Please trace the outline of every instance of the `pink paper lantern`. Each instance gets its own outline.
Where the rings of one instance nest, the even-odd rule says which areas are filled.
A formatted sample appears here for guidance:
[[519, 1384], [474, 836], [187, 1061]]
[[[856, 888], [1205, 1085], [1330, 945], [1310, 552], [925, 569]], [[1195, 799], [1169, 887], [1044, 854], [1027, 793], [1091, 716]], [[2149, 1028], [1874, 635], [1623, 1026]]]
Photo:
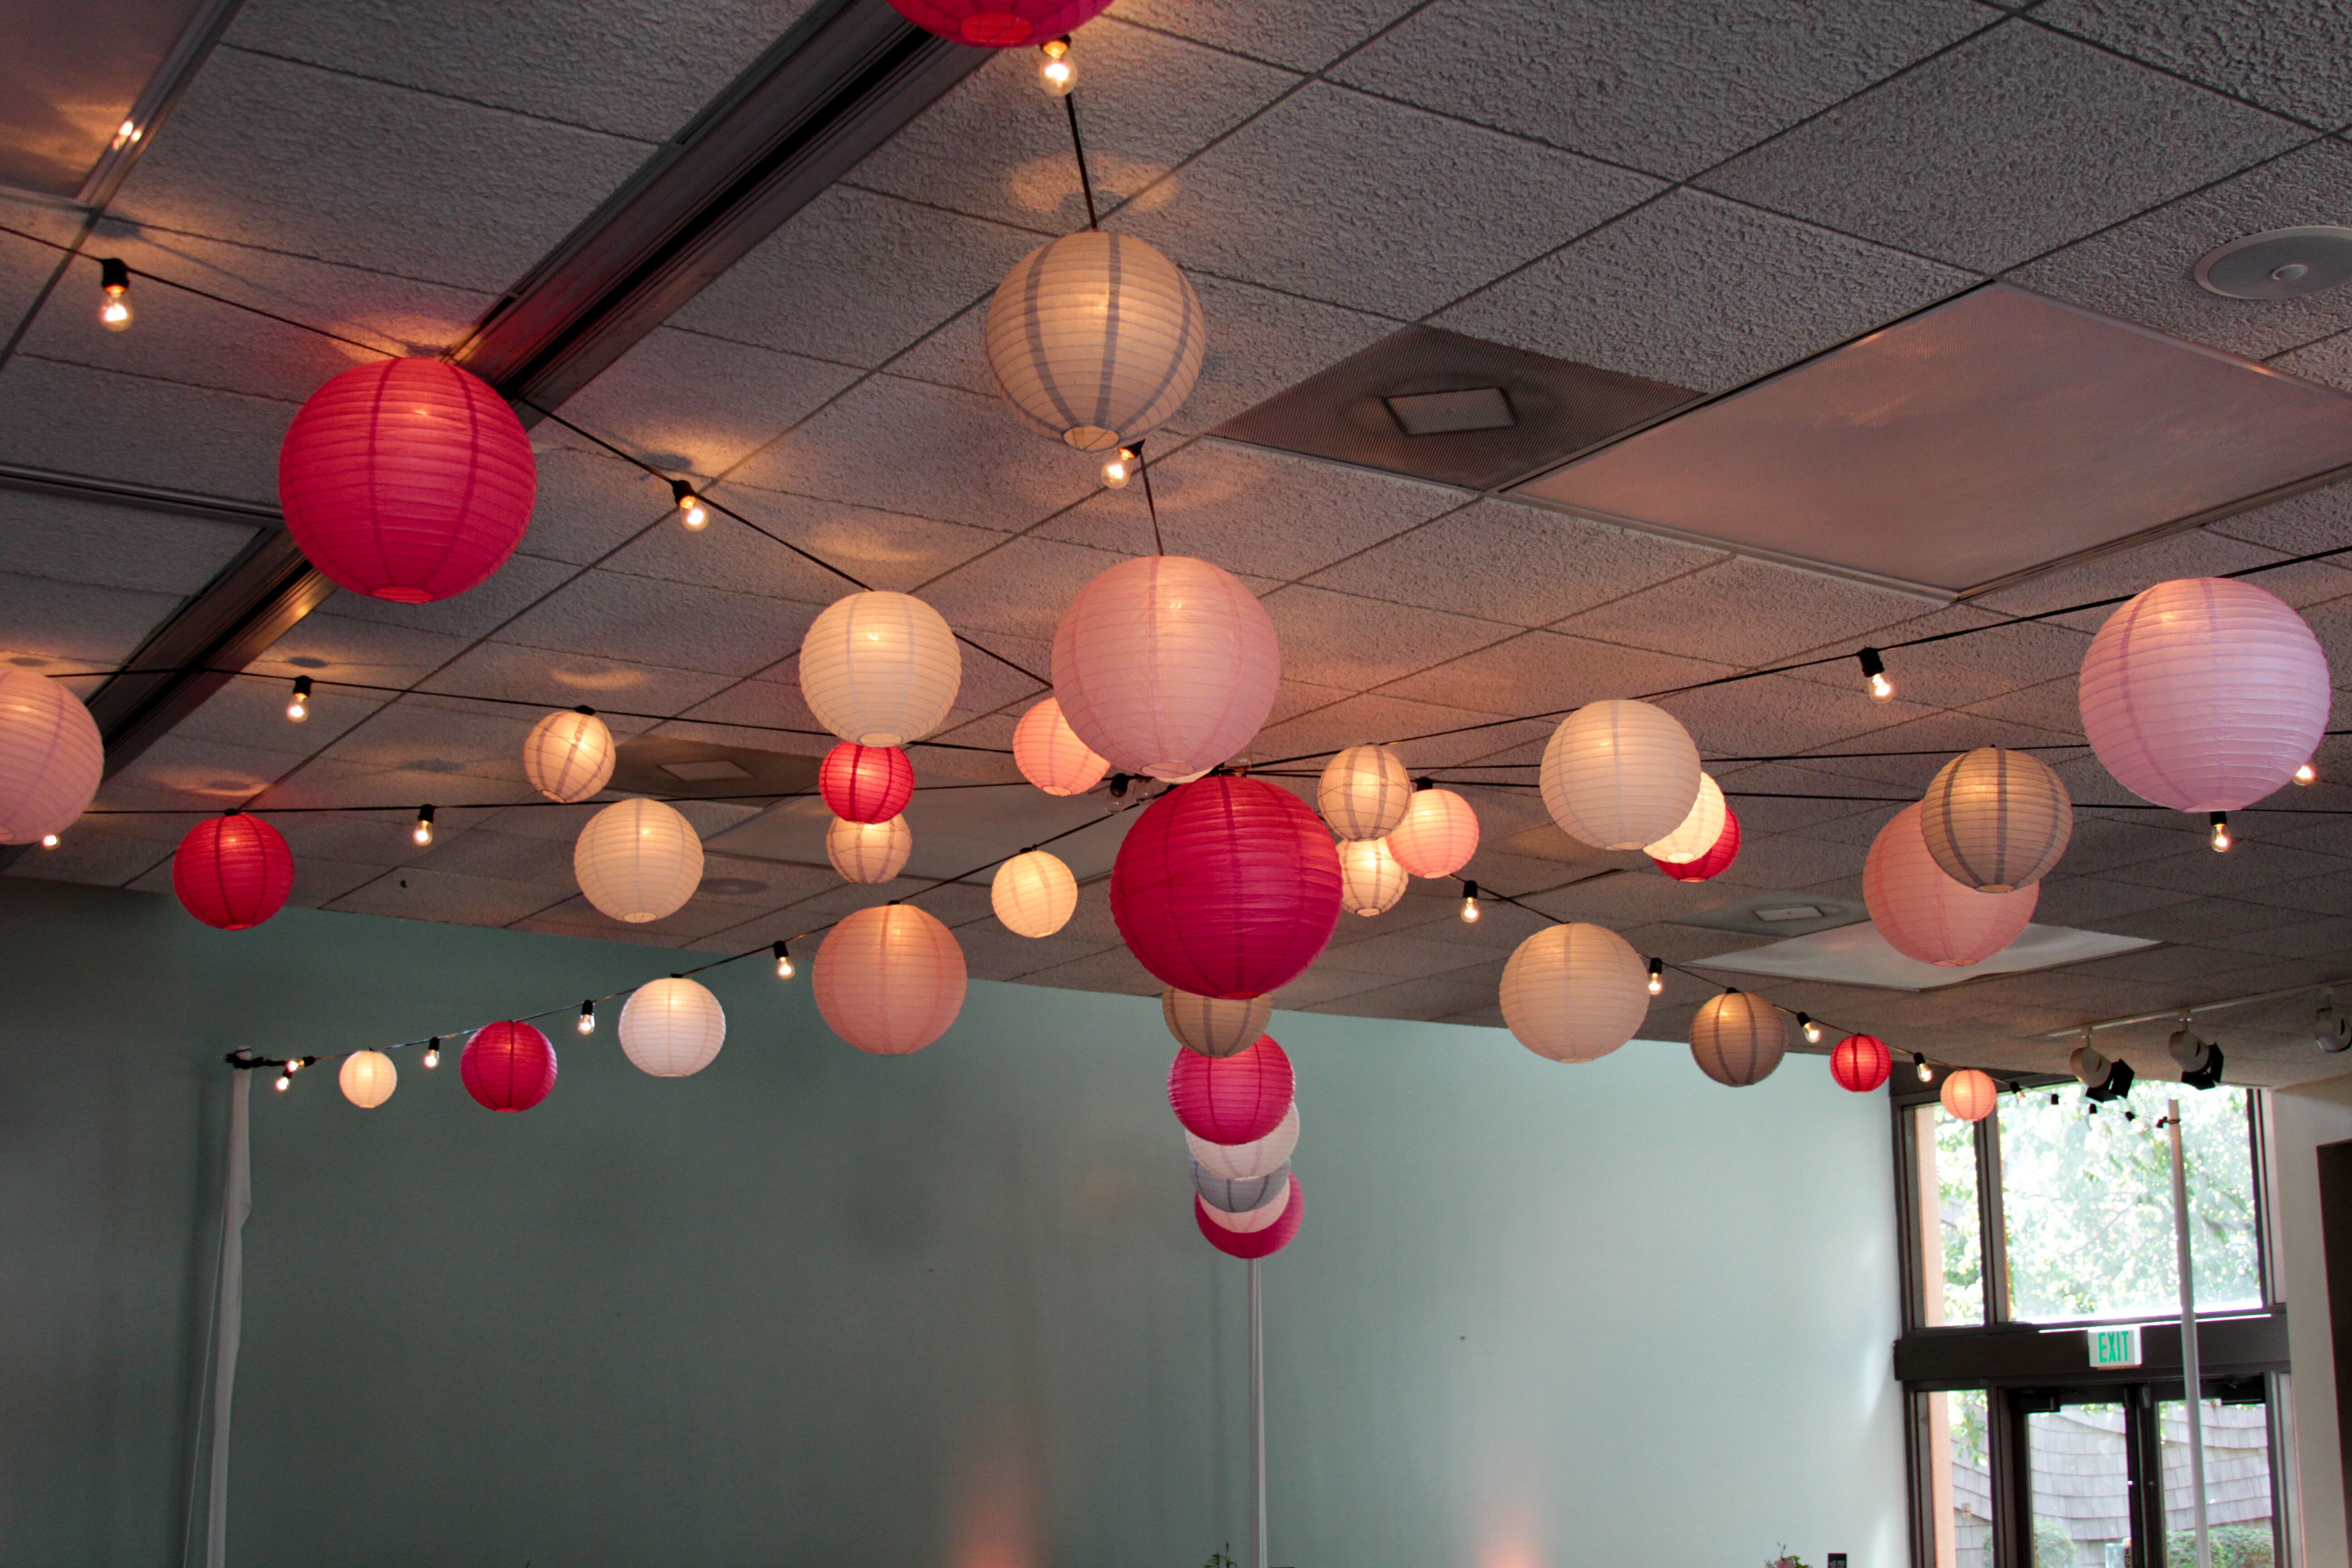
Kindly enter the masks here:
[[932, 914], [908, 903], [860, 909], [841, 920], [824, 938], [814, 964], [812, 988], [822, 1016], [842, 1039], [868, 1054], [906, 1055], [931, 1044], [956, 1021], [968, 986], [964, 956], [953, 933]]
[[1876, 1089], [1887, 1080], [1892, 1068], [1892, 1053], [1883, 1041], [1868, 1035], [1849, 1035], [1831, 1051], [1831, 1068], [1834, 1081], [1849, 1092], [1864, 1093]]
[[488, 1024], [470, 1037], [460, 1057], [460, 1076], [467, 1091], [479, 1103], [496, 1112], [525, 1111], [541, 1101], [553, 1088], [558, 1073], [557, 1056], [546, 1036], [526, 1022], [504, 1021]]
[[1280, 1125], [1293, 1100], [1294, 1078], [1287, 1056], [1271, 1036], [1262, 1036], [1254, 1045], [1230, 1057], [1212, 1058], [1189, 1050], [1176, 1052], [1168, 1079], [1169, 1101], [1181, 1125], [1195, 1136], [1219, 1145], [1249, 1144], [1265, 1138]]
[[484, 382], [457, 367], [428, 358], [402, 358], [355, 366], [329, 380], [299, 410], [281, 445], [278, 489], [288, 530], [318, 570], [347, 590], [395, 603], [418, 605], [463, 594], [487, 579], [509, 558], [523, 536], [536, 498], [535, 459], [527, 435], [508, 405]]
[[174, 894], [186, 910], [200, 921], [225, 931], [244, 931], [268, 921], [281, 909], [293, 889], [294, 865], [289, 847], [277, 829], [257, 817], [240, 814], [205, 819], [190, 829], [174, 851], [172, 877]]
[[1741, 840], [1740, 827], [1735, 814], [1727, 805], [1723, 828], [1712, 847], [1697, 859], [1685, 862], [1674, 862], [1653, 858], [1653, 863], [1670, 877], [1680, 881], [1692, 882], [1708, 880], [1727, 869], [1736, 860]]
[[1026, 780], [1048, 795], [1066, 797], [1093, 790], [1109, 771], [1109, 763], [1087, 747], [1064, 720], [1058, 701], [1049, 696], [1031, 708], [1017, 724], [1013, 740], [1013, 760]]
[[889, 0], [894, 8], [917, 26], [956, 42], [985, 48], [1009, 48], [1065, 36], [1106, 9], [1111, 0]]
[[2190, 812], [2236, 811], [2284, 786], [2317, 749], [2329, 718], [2332, 698], [2327, 661], [2309, 626], [2294, 610], [2270, 593], [2242, 580], [2191, 578], [2158, 584], [2117, 609], [2098, 631], [2082, 664], [2078, 696], [2085, 733], [2102, 763], [2123, 786], [2156, 804]]
[[1294, 1173], [1288, 1200], [1278, 1220], [1262, 1230], [1238, 1233], [1222, 1226], [1210, 1217], [1206, 1205], [1195, 1194], [1194, 1203], [1196, 1223], [1205, 1239], [1217, 1249], [1239, 1259], [1261, 1258], [1283, 1249], [1297, 1234], [1303, 1217], [1303, 1187]]
[[1247, 998], [1277, 989], [1307, 967], [1327, 943], [1340, 913], [1342, 879], [1338, 854], [1319, 819], [1297, 795], [1260, 781], [1221, 774], [1168, 791], [1141, 813], [1117, 853], [1109, 899], [1117, 927], [1139, 963], [1167, 985], [1204, 997]]
[[1450, 877], [1464, 868], [1475, 854], [1479, 837], [1479, 823], [1475, 811], [1465, 798], [1449, 790], [1433, 787], [1415, 791], [1402, 820], [1386, 839], [1391, 854], [1410, 875], [1431, 879]]
[[819, 794], [836, 817], [857, 824], [884, 823], [899, 815], [909, 801], [915, 786], [913, 769], [904, 752], [895, 747], [870, 747], [845, 741], [829, 751], [819, 768]]
[[1971, 889], [1949, 877], [1935, 860], [1925, 841], [1920, 825], [1921, 806], [1915, 803], [1895, 815], [1877, 835], [1866, 859], [1864, 876], [1864, 899], [1874, 928], [1895, 951], [1920, 962], [1958, 968], [1981, 963], [2004, 949], [2022, 932], [2037, 907], [2039, 883], [1998, 895]]

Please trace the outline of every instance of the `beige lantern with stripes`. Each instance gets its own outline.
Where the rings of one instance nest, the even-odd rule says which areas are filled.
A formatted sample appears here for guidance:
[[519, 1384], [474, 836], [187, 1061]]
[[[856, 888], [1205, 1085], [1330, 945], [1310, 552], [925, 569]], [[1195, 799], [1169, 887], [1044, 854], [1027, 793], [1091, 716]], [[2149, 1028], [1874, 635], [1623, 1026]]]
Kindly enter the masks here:
[[1014, 266], [994, 293], [983, 328], [987, 356], [999, 392], [1026, 425], [1083, 451], [1105, 451], [1133, 443], [1173, 416], [1189, 395], [1201, 371], [1205, 336], [1200, 302], [1182, 273], [1158, 249], [1131, 237], [1089, 230], [1063, 237], [1035, 248]]

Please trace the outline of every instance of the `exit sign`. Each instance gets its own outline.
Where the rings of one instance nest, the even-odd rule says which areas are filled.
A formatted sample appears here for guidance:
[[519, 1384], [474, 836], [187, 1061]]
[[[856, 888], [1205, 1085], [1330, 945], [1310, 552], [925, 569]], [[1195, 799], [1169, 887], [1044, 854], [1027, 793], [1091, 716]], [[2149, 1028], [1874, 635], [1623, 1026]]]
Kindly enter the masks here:
[[2137, 1326], [2092, 1330], [2089, 1333], [2090, 1364], [2095, 1368], [2120, 1368], [2139, 1366], [2142, 1361], [2140, 1333]]

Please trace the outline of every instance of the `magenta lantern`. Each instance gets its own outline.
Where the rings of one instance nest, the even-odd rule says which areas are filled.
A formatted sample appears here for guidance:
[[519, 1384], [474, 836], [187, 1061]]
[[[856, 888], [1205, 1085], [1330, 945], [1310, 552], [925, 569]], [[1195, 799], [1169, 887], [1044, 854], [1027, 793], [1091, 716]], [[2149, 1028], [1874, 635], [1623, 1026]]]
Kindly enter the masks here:
[[242, 814], [205, 819], [189, 830], [174, 852], [172, 875], [173, 892], [186, 910], [203, 922], [225, 931], [245, 931], [272, 919], [290, 895], [294, 876], [293, 859], [283, 836], [267, 823]]
[[1687, 862], [1674, 862], [1652, 858], [1654, 864], [1668, 876], [1681, 881], [1692, 882], [1708, 880], [1728, 868], [1737, 857], [1740, 844], [1740, 827], [1736, 816], [1727, 805], [1724, 826], [1716, 842], [1704, 856]]
[[819, 791], [825, 805], [842, 820], [861, 824], [885, 823], [902, 813], [914, 790], [914, 773], [905, 752], [895, 747], [870, 747], [845, 741], [829, 751], [820, 766]]
[[1110, 0], [889, 0], [895, 9], [916, 26], [957, 42], [981, 47], [1003, 48], [1042, 42], [1064, 36], [1107, 9]]
[[460, 1057], [460, 1075], [466, 1089], [478, 1103], [496, 1112], [518, 1112], [530, 1109], [545, 1098], [554, 1085], [558, 1071], [557, 1057], [548, 1037], [534, 1027], [520, 1021], [501, 1021], [484, 1026], [468, 1039]]
[[1169, 1074], [1168, 1088], [1171, 1107], [1184, 1128], [1197, 1137], [1220, 1145], [1248, 1144], [1268, 1136], [1282, 1121], [1293, 1099], [1294, 1078], [1286, 1054], [1270, 1036], [1261, 1036], [1252, 1046], [1229, 1057], [1209, 1058], [1185, 1048], [1177, 1053]]
[[1865, 1035], [1849, 1035], [1833, 1048], [1831, 1057], [1831, 1068], [1834, 1082], [1850, 1092], [1864, 1093], [1873, 1091], [1884, 1084], [1891, 1074], [1892, 1059], [1890, 1049], [1878, 1038]]
[[1162, 983], [1200, 996], [1245, 999], [1276, 990], [1308, 967], [1328, 940], [1341, 910], [1341, 874], [1338, 854], [1321, 820], [1299, 798], [1270, 784], [1219, 774], [1166, 792], [1141, 814], [1117, 853], [1109, 898], [1117, 927], [1139, 963]]
[[1282, 1214], [1269, 1227], [1253, 1233], [1226, 1230], [1209, 1216], [1205, 1205], [1197, 1194], [1194, 1199], [1196, 1225], [1211, 1245], [1232, 1257], [1246, 1259], [1265, 1258], [1284, 1248], [1297, 1233], [1303, 1214], [1303, 1187], [1295, 1173], [1291, 1177], [1289, 1198]]

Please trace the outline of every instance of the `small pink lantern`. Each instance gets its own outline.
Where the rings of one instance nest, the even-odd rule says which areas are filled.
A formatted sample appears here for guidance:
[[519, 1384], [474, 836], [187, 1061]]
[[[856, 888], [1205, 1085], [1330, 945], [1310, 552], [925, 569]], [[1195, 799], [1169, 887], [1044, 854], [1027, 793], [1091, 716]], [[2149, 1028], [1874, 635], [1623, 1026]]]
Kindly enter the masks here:
[[1888, 943], [1908, 958], [1942, 966], [1962, 967], [1982, 963], [2009, 946], [2030, 923], [2038, 901], [2039, 883], [1998, 894], [1970, 889], [1948, 876], [1931, 855], [1921, 830], [1921, 806], [1915, 803], [1895, 815], [1878, 834], [1864, 862], [1864, 894], [1873, 924]]
[[1831, 1052], [1831, 1070], [1835, 1082], [1849, 1092], [1864, 1093], [1874, 1091], [1886, 1081], [1892, 1069], [1892, 1053], [1885, 1043], [1873, 1036], [1856, 1034], [1845, 1037]]
[[1990, 1076], [1978, 1069], [1964, 1068], [1948, 1074], [1939, 1091], [1939, 1100], [1947, 1111], [1959, 1121], [1971, 1123], [1982, 1121], [1997, 1108], [1998, 1087]]
[[548, 1038], [531, 1025], [519, 1021], [501, 1021], [487, 1025], [468, 1038], [460, 1057], [460, 1074], [465, 1089], [479, 1104], [497, 1112], [520, 1112], [542, 1101], [555, 1084], [558, 1069], [556, 1053]]
[[884, 823], [899, 815], [909, 801], [915, 786], [913, 769], [904, 752], [895, 747], [872, 747], [845, 741], [829, 751], [819, 768], [819, 793], [825, 805], [841, 819], [863, 825]]
[[1433, 879], [1454, 876], [1475, 856], [1479, 839], [1479, 822], [1468, 801], [1452, 791], [1432, 787], [1416, 790], [1401, 823], [1387, 837], [1390, 851], [1411, 876]]
[[1221, 1145], [1250, 1144], [1267, 1136], [1281, 1123], [1292, 1102], [1295, 1080], [1287, 1056], [1271, 1036], [1262, 1036], [1254, 1045], [1230, 1057], [1210, 1058], [1187, 1049], [1177, 1052], [1167, 1080], [1170, 1103], [1182, 1126], [1195, 1136]]
[[1063, 37], [1105, 10], [1110, 0], [890, 0], [891, 4], [909, 23], [960, 44], [1000, 50]]
[[1108, 762], [1087, 747], [1064, 720], [1059, 703], [1050, 696], [1032, 707], [1017, 724], [1012, 743], [1015, 764], [1029, 782], [1050, 795], [1066, 796], [1083, 794], [1094, 788], [1110, 770]]
[[1279, 1217], [1270, 1226], [1257, 1231], [1241, 1232], [1225, 1228], [1212, 1218], [1205, 1204], [1195, 1194], [1194, 1203], [1196, 1223], [1205, 1239], [1217, 1249], [1237, 1258], [1249, 1259], [1268, 1257], [1285, 1247], [1297, 1234], [1303, 1217], [1303, 1186], [1293, 1173], [1288, 1199]]

